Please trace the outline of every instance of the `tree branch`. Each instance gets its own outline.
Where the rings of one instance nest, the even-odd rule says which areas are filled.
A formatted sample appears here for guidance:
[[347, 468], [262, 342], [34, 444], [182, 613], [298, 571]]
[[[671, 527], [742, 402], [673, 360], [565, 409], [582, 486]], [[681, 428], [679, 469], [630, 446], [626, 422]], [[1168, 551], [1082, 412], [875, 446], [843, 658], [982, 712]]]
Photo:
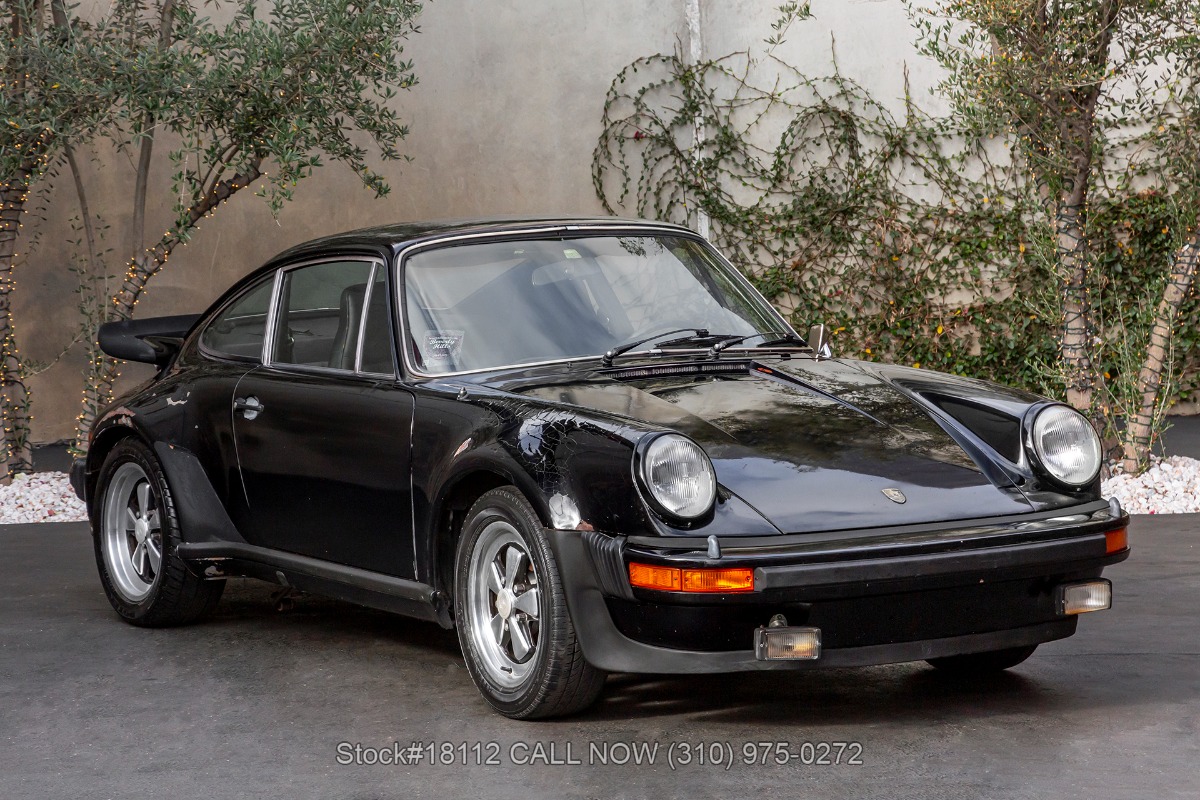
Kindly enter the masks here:
[[[133, 216], [131, 225], [129, 253], [135, 258], [140, 254], [145, 240], [145, 217], [148, 185], [155, 134], [156, 121], [153, 112], [147, 112], [144, 118], [142, 138], [136, 172], [133, 202]], [[160, 12], [158, 47], [161, 52], [170, 46], [173, 33], [175, 8], [173, 0], [163, 0]]]
[[80, 207], [81, 216], [83, 223], [87, 248], [87, 257], [90, 275], [96, 275], [96, 257], [97, 251], [94, 227], [88, 204], [85, 188], [72, 146], [64, 143], [64, 151], [73, 179]]
[[[135, 288], [135, 294], [140, 295], [141, 289], [147, 281], [160, 271], [175, 248], [184, 240], [186, 232], [191, 229], [205, 216], [238, 191], [246, 187], [261, 176], [261, 158], [256, 158], [251, 161], [246, 170], [216, 184], [202, 196], [201, 200], [189, 210], [185, 223], [180, 229], [163, 236], [157, 245], [150, 250], [148, 259], [143, 263], [137, 265], [141, 284]], [[130, 309], [138, 297], [134, 296], [128, 299]], [[122, 294], [129, 294], [128, 280]]]

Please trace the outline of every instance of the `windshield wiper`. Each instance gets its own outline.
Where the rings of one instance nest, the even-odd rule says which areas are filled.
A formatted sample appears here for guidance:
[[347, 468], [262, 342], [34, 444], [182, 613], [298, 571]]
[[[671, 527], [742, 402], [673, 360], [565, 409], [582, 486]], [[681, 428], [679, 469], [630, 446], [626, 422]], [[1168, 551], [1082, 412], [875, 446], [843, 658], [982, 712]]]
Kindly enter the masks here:
[[[613, 360], [623, 354], [643, 345], [671, 335], [682, 333], [692, 333], [694, 338], [703, 339], [711, 338], [708, 329], [692, 328], [685, 328], [667, 331], [642, 339], [617, 346], [607, 351], [602, 358], [602, 364], [606, 367], [612, 366]], [[687, 340], [674, 340], [678, 342]]]
[[713, 345], [710, 349], [708, 354], [710, 358], [717, 359], [722, 351], [748, 340], [760, 337], [776, 337], [757, 344], [756, 347], [766, 347], [789, 343], [795, 343], [801, 346], [806, 346], [805, 342], [793, 333], [784, 331], [769, 331], [771, 332], [758, 333], [726, 339]]

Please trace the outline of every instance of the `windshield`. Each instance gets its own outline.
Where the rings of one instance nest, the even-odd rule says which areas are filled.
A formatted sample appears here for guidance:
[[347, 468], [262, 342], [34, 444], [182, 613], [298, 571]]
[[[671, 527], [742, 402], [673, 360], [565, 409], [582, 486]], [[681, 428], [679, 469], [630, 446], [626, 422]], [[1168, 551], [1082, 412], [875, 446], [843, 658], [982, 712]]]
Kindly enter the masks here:
[[683, 328], [707, 329], [713, 335], [748, 336], [780, 330], [780, 323], [763, 299], [751, 290], [700, 242], [685, 237], [599, 235], [582, 238], [526, 240], [452, 246], [418, 253], [405, 260], [404, 285], [410, 345], [417, 369], [426, 374], [440, 374], [604, 354], [608, 349], [655, 334]]

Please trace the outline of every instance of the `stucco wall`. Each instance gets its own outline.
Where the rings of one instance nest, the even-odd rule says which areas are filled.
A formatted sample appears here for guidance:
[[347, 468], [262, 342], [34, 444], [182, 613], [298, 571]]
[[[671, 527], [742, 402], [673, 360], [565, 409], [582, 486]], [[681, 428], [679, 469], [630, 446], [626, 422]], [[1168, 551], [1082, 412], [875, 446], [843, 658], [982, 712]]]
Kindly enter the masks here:
[[[421, 83], [395, 101], [413, 131], [403, 150], [414, 160], [381, 166], [394, 189], [387, 199], [375, 200], [346, 168], [331, 164], [297, 189], [295, 201], [274, 221], [261, 201], [243, 192], [207, 221], [151, 285], [138, 310], [140, 317], [202, 310], [233, 281], [288, 245], [328, 233], [398, 220], [465, 216], [600, 212], [589, 173], [604, 97], [613, 75], [636, 57], [678, 48], [686, 38], [685, 0], [496, 0], [482, 3], [436, 0], [427, 5], [408, 49]], [[833, 39], [842, 71], [885, 99], [902, 96], [904, 63], [911, 64], [914, 91], [923, 96], [937, 75], [913, 50], [912, 33], [901, 0], [815, 0], [816, 19], [797, 25], [779, 55], [817, 75], [828, 70]], [[40, 243], [18, 274], [17, 321], [23, 353], [35, 360], [52, 360], [71, 339], [78, 323], [73, 276], [66, 268], [72, 256], [70, 219], [78, 210], [66, 174], [50, 194], [45, 221], [27, 224], [40, 230]], [[701, 0], [703, 51], [707, 57], [761, 44], [778, 12], [772, 0]], [[35, 442], [70, 438], [78, 408], [82, 354], [78, 347], [33, 380]], [[129, 157], [101, 149], [89, 167], [90, 200], [109, 222], [107, 243], [121, 253], [133, 172]], [[154, 184], [161, 197], [169, 181], [167, 147], [160, 147]], [[170, 224], [170, 202], [164, 197], [147, 226]], [[132, 364], [124, 373], [125, 385], [148, 374], [148, 368]]]

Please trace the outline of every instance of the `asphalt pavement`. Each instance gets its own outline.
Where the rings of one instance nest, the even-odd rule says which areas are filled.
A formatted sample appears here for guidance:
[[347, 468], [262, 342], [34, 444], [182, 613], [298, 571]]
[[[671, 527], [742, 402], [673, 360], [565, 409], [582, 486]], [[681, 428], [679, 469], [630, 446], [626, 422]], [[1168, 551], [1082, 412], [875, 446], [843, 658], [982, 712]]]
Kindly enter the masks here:
[[[453, 634], [431, 625], [309, 596], [279, 607], [270, 584], [233, 581], [212, 621], [177, 629], [144, 631], [119, 622], [100, 590], [87, 529], [82, 523], [0, 527], [5, 576], [0, 584], [0, 799], [59, 798], [462, 798], [923, 798], [1195, 798], [1200, 782], [1200, 549], [1200, 514], [1136, 518], [1131, 531], [1134, 556], [1108, 572], [1115, 585], [1114, 609], [1084, 617], [1076, 637], [1046, 645], [1016, 670], [985, 680], [955, 683], [920, 664], [809, 673], [686, 677], [610, 675], [603, 701], [581, 717], [540, 723], [510, 721], [491, 712], [471, 684]], [[409, 763], [367, 766], [381, 752]]]
[[1200, 458], [1200, 414], [1190, 416], [1174, 416], [1168, 417], [1169, 426], [1162, 434], [1158, 451], [1165, 456], [1180, 455], [1196, 458]]

